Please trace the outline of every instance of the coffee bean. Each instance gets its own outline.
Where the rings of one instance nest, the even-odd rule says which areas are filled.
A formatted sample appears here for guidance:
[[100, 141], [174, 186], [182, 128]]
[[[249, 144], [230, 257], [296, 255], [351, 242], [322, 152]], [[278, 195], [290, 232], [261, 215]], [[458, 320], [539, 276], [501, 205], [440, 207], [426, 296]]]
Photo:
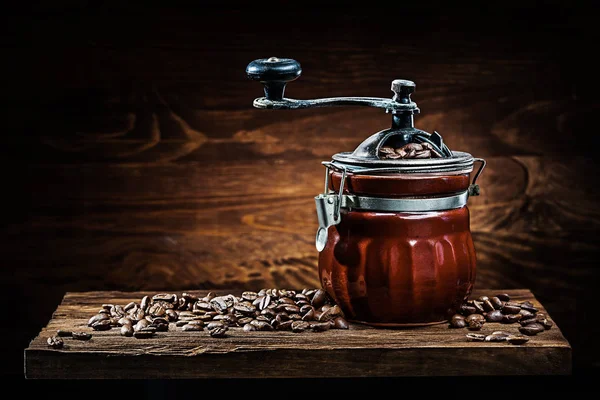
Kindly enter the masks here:
[[294, 320], [290, 320], [286, 321], [280, 322], [277, 328], [279, 330], [291, 330], [291, 327], [294, 322]]
[[[288, 314], [284, 312], [281, 312], [277, 314], [275, 318], [278, 322], [282, 322], [290, 320], [290, 316]], [[295, 315], [297, 315], [296, 313]]]
[[109, 330], [112, 328], [111, 321], [109, 320], [100, 320], [102, 321], [95, 322], [92, 326], [93, 329], [98, 331], [102, 331]]
[[459, 312], [463, 315], [467, 316], [469, 315], [474, 314], [478, 311], [477, 310], [474, 306], [471, 306], [464, 304], [460, 306]]
[[289, 313], [299, 313], [301, 308], [295, 305], [286, 305], [283, 311], [285, 311]]
[[300, 313], [303, 315], [310, 311], [313, 311], [314, 313], [314, 307], [312, 305], [308, 304], [303, 306], [300, 309]]
[[467, 324], [465, 320], [465, 317], [459, 314], [454, 314], [450, 320], [450, 327], [455, 328], [462, 328], [466, 327]]
[[177, 320], [178, 318], [177, 312], [172, 309], [167, 309], [166, 312], [166, 317], [168, 321], [173, 322]]
[[189, 322], [184, 320], [180, 320], [175, 323], [176, 327], [180, 327], [184, 326]]
[[291, 314], [290, 316], [289, 314], [289, 319], [292, 320], [302, 320], [302, 316], [299, 314]]
[[323, 322], [328, 321], [334, 319], [339, 316], [343, 316], [343, 311], [336, 305], [325, 309], [319, 317], [319, 321]]
[[302, 318], [302, 320], [307, 321], [311, 321], [315, 319], [315, 312], [311, 305], [311, 309], [307, 312], [306, 312]]
[[472, 322], [468, 323], [467, 328], [470, 330], [480, 330], [483, 326], [483, 322], [479, 321], [470, 321]]
[[129, 311], [135, 307], [137, 307], [137, 304], [135, 302], [131, 302], [129, 303], [123, 307], [124, 311], [128, 312]]
[[485, 341], [488, 342], [503, 342], [508, 340], [509, 335], [497, 335], [493, 334], [485, 337]]
[[218, 312], [222, 313], [226, 312], [230, 305], [229, 303], [224, 297], [220, 296], [221, 297], [216, 297], [211, 300], [210, 304], [215, 311]]
[[302, 293], [297, 293], [294, 297], [294, 298], [296, 301], [305, 300], [309, 300], [308, 296]]
[[483, 307], [486, 312], [490, 312], [495, 310], [495, 308], [491, 301], [489, 299], [484, 301], [483, 302]]
[[[321, 332], [329, 330], [331, 328], [331, 324], [328, 322], [314, 322], [310, 323], [310, 329], [311, 329], [316, 332]], [[302, 321], [300, 322], [304, 322], [306, 321]]]
[[253, 319], [252, 317], [243, 317], [238, 319], [238, 324], [241, 326], [243, 326], [250, 323]]
[[505, 303], [496, 296], [490, 298], [490, 302], [496, 310], [500, 310], [503, 308], [504, 304]]
[[133, 321], [139, 321], [145, 318], [145, 311], [142, 309], [140, 308], [129, 314], [129, 318]]
[[515, 345], [520, 345], [525, 343], [529, 341], [529, 338], [525, 336], [519, 335], [512, 335], [507, 338], [507, 340], [508, 342]]
[[470, 322], [475, 322], [483, 324], [485, 322], [485, 318], [483, 315], [479, 314], [471, 314], [465, 318], [465, 322], [468, 324], [472, 323]]
[[171, 303], [176, 303], [177, 301], [177, 294], [160, 293], [155, 295], [152, 298], [152, 302], [155, 303], [159, 301], [161, 301]]
[[128, 325], [132, 325], [132, 320], [130, 318], [126, 317], [121, 317], [123, 318], [119, 319], [117, 325], [119, 326]]
[[212, 321], [214, 322], [210, 322], [207, 326], [207, 329], [210, 330], [214, 329], [218, 327], [222, 327], [225, 326], [225, 323], [221, 321]]
[[148, 328], [144, 328], [144, 330], [136, 331], [133, 332], [133, 336], [138, 339], [143, 339], [152, 338], [154, 335], [155, 334], [153, 330], [145, 330]]
[[106, 315], [110, 316], [110, 311], [105, 309], [100, 309], [98, 312], [98, 314], [108, 314]]
[[210, 336], [212, 337], [219, 338], [223, 338], [227, 336], [226, 333], [228, 329], [226, 326], [221, 326], [223, 327], [218, 327], [213, 329], [209, 331]]
[[261, 311], [267, 308], [271, 302], [271, 296], [267, 294], [266, 295], [262, 297], [258, 305], [259, 310], [261, 310]]
[[112, 317], [117, 318], [117, 320], [124, 316], [126, 313], [122, 306], [118, 305], [116, 305], [111, 308], [110, 313]]
[[294, 321], [291, 326], [292, 331], [295, 332], [302, 332], [308, 329], [310, 325], [309, 324], [308, 322], [304, 321]]
[[203, 327], [201, 325], [193, 324], [187, 324], [182, 327], [182, 331], [203, 331]]
[[503, 315], [501, 311], [499, 310], [493, 310], [495, 311], [488, 312], [486, 315], [486, 320], [490, 322], [501, 322], [503, 319]]
[[254, 301], [258, 296], [256, 292], [248, 291], [246, 291], [242, 293], [242, 299], [249, 301]]
[[263, 331], [272, 331], [273, 329], [269, 322], [258, 320], [254, 320], [250, 323], [253, 324], [258, 330]]
[[311, 303], [313, 307], [318, 308], [322, 307], [325, 303], [326, 299], [326, 293], [323, 289], [318, 289], [314, 294], [311, 300]]
[[[143, 320], [138, 321], [133, 328], [135, 332], [136, 331], [139, 331], [149, 326], [150, 324], [150, 322], [145, 319], [141, 319]], [[126, 326], [125, 324], [124, 326]]]
[[164, 307], [160, 304], [152, 304], [154, 305], [150, 306], [149, 311], [150, 316], [155, 317], [161, 317], [165, 315], [166, 313], [166, 311]]
[[490, 297], [484, 296], [479, 296], [481, 297], [477, 298], [477, 300], [483, 303], [484, 302], [490, 299], [488, 298]]
[[270, 309], [266, 308], [260, 312], [260, 315], [262, 315], [269, 319], [271, 319], [275, 317], [277, 313], [277, 312], [272, 309]]
[[522, 318], [519, 322], [519, 323], [521, 326], [525, 326], [529, 324], [538, 322], [536, 318], [535, 317], [531, 317], [526, 319]]
[[97, 314], [89, 319], [88, 324], [90, 327], [94, 324], [100, 321], [107, 320], [111, 319], [110, 318], [108, 315], [104, 314]]
[[85, 332], [72, 332], [72, 335], [73, 339], [77, 340], [86, 341], [91, 339], [92, 337], [93, 336], [89, 333]]
[[532, 336], [544, 331], [545, 330], [544, 326], [538, 323], [532, 323], [525, 326], [520, 327], [519, 330], [522, 333], [526, 335]]
[[521, 308], [519, 304], [506, 302], [504, 305], [503, 309], [502, 307], [502, 312], [505, 314], [518, 314], [521, 310]]
[[485, 311], [485, 309], [483, 307], [483, 303], [478, 301], [473, 301], [472, 306], [475, 307], [478, 313], [484, 313]]
[[295, 305], [295, 304], [294, 300], [288, 297], [283, 297], [285, 298], [280, 298], [278, 302], [280, 304], [282, 304]]
[[140, 304], [140, 308], [145, 311], [146, 311], [149, 305], [150, 301], [150, 300], [149, 296], [144, 296], [141, 301]]
[[522, 315], [522, 320], [527, 319], [534, 318], [535, 316], [535, 314], [534, 314], [529, 311], [523, 309], [518, 313]]
[[249, 315], [253, 315], [256, 310], [255, 309], [253, 306], [250, 306], [242, 304], [238, 304], [234, 306], [234, 310], [239, 312], [243, 314]]
[[527, 301], [522, 303], [521, 302], [520, 306], [522, 310], [525, 310], [535, 314], [536, 313], [539, 311], [538, 309], [534, 307], [533, 303]]
[[216, 294], [212, 292], [209, 292], [202, 300], [206, 302], [209, 302], [216, 297]]
[[152, 326], [148, 326], [148, 327], [143, 328], [139, 331], [142, 331], [153, 332], [153, 333], [157, 331], [156, 327]]
[[57, 332], [56, 336], [61, 337], [70, 337], [74, 334], [73, 333], [72, 331], [62, 330], [57, 330]]
[[501, 301], [506, 302], [510, 301], [510, 297], [509, 295], [505, 293], [500, 293], [502, 294], [496, 294], [495, 298], [496, 297], [499, 298]]
[[552, 321], [548, 319], [546, 319], [537, 322], [539, 323], [547, 330], [551, 329], [552, 325], [553, 327], [553, 323]]
[[247, 332], [254, 331], [258, 330], [256, 326], [252, 324], [248, 323], [243, 326], [243, 331]]
[[469, 333], [465, 335], [468, 341], [472, 341], [481, 342], [485, 341], [486, 335], [473, 333]]
[[504, 323], [509, 324], [517, 322], [522, 318], [521, 314], [504, 314], [501, 322]]
[[52, 336], [47, 339], [47, 344], [53, 348], [58, 349], [63, 348], [64, 344], [64, 340], [57, 336]]
[[150, 325], [153, 327], [159, 332], [164, 332], [168, 331], [169, 327], [169, 325], [167, 324], [157, 324], [155, 325]]
[[342, 317], [336, 317], [334, 320], [333, 328], [336, 329], [349, 329], [349, 325], [347, 321]]
[[198, 297], [192, 294], [185, 292], [183, 294], [182, 292], [181, 298], [183, 298], [190, 303], [194, 303], [194, 302], [198, 301]]

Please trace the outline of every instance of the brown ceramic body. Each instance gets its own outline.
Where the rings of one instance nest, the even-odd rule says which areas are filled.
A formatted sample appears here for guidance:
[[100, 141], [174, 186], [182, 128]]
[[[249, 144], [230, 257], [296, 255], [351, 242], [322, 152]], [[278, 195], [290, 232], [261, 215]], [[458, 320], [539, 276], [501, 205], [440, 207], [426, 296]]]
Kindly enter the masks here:
[[[329, 228], [328, 242], [319, 257], [319, 273], [322, 285], [343, 309], [349, 319], [374, 325], [389, 326], [403, 326], [422, 325], [443, 322], [452, 314], [471, 291], [475, 280], [476, 258], [469, 226], [469, 211], [466, 206], [459, 209], [432, 212], [406, 213], [359, 211], [343, 211], [340, 224]], [[347, 180], [347, 191], [356, 194], [386, 197], [403, 197], [447, 195], [467, 190], [470, 178], [467, 172], [458, 174], [374, 176], [349, 176]], [[339, 188], [340, 175], [333, 172], [331, 181], [333, 190]]]

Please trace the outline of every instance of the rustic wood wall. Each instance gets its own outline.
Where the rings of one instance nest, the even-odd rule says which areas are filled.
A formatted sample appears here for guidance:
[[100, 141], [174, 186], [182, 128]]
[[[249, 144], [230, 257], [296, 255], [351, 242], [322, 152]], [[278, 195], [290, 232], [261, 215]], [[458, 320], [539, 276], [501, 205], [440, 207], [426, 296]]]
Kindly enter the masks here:
[[[26, 312], [18, 316], [18, 327], [2, 336], [23, 348], [48, 319], [65, 291], [112, 289], [118, 290], [280, 286], [295, 287], [318, 285], [314, 236], [317, 224], [313, 198], [322, 188], [323, 168], [319, 163], [337, 152], [351, 150], [369, 134], [389, 126], [389, 117], [374, 109], [331, 109], [278, 112], [253, 110], [251, 103], [261, 92], [261, 86], [245, 79], [244, 68], [250, 60], [275, 55], [300, 60], [304, 75], [288, 87], [288, 96], [302, 98], [341, 95], [390, 96], [389, 82], [397, 77], [417, 81], [415, 98], [422, 110], [415, 124], [426, 131], [439, 130], [451, 148], [487, 158], [489, 164], [480, 181], [482, 196], [471, 200], [472, 224], [479, 265], [476, 287], [530, 288], [553, 314], [575, 349], [576, 370], [599, 366], [600, 347], [591, 339], [599, 333], [589, 313], [598, 275], [600, 213], [594, 123], [600, 107], [592, 86], [594, 67], [586, 55], [594, 42], [594, 14], [589, 9], [555, 2], [541, 8], [535, 5], [438, 8], [414, 4], [398, 10], [290, 4], [276, 16], [252, 9], [117, 6], [101, 9], [50, 6], [10, 12], [4, 27], [6, 125], [2, 136], [5, 213], [1, 290], [17, 298]], [[20, 351], [11, 370], [21, 372]]]

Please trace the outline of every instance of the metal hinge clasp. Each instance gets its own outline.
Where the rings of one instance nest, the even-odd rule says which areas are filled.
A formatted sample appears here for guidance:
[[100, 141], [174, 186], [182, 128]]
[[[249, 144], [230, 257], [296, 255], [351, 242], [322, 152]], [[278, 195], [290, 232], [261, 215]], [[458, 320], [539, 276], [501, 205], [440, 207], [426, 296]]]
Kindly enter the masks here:
[[338, 195], [329, 191], [329, 174], [330, 170], [328, 166], [326, 166], [325, 188], [323, 193], [316, 196], [315, 201], [319, 225], [316, 235], [315, 243], [318, 251], [321, 252], [325, 247], [328, 237], [328, 231], [329, 227], [339, 224], [341, 220], [340, 207], [341, 209], [343, 192], [346, 178], [346, 170], [344, 167], [343, 169], [339, 192]]

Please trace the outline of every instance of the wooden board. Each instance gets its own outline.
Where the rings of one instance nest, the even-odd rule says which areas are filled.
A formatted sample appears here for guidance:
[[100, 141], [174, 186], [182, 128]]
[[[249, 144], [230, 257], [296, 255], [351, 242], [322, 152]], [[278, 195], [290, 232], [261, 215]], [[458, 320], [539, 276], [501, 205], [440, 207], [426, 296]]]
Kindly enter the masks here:
[[[155, 338], [143, 340], [119, 336], [118, 328], [103, 332], [93, 332], [93, 338], [87, 342], [65, 339], [65, 348], [57, 351], [48, 347], [45, 340], [59, 329], [91, 331], [86, 322], [103, 303], [122, 304], [140, 300], [147, 292], [82, 292], [67, 293], [51, 320], [25, 351], [25, 373], [28, 378], [267, 378], [431, 376], [476, 375], [563, 375], [571, 372], [571, 348], [557, 326], [534, 337], [525, 345], [517, 346], [504, 343], [478, 343], [465, 341], [466, 329], [451, 329], [445, 324], [409, 329], [378, 329], [352, 323], [349, 330], [331, 330], [320, 333], [309, 332], [297, 333], [280, 331], [268, 332], [244, 332], [239, 328], [231, 328], [228, 337], [221, 339], [211, 338], [207, 332], [183, 332], [171, 325], [169, 332], [157, 333]], [[543, 312], [547, 312], [527, 289], [505, 291], [516, 301], [530, 300]], [[490, 333], [496, 330], [517, 332], [518, 324], [486, 323], [480, 333]], [[478, 290], [471, 297], [497, 292], [488, 290]]]

